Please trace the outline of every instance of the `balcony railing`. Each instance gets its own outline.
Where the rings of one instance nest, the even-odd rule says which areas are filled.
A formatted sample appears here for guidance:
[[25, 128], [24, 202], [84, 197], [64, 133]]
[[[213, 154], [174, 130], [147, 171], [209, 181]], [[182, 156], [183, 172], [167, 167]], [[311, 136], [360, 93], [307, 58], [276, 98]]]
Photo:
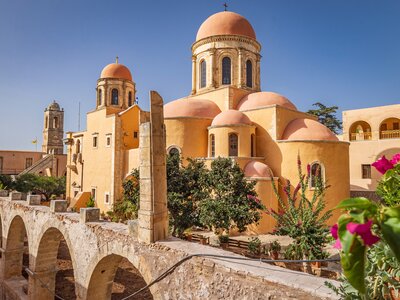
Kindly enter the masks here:
[[351, 141], [355, 141], [370, 140], [372, 139], [372, 133], [370, 132], [362, 132], [360, 133], [351, 133], [350, 138]]
[[380, 132], [380, 139], [391, 139], [400, 138], [400, 130], [385, 130]]

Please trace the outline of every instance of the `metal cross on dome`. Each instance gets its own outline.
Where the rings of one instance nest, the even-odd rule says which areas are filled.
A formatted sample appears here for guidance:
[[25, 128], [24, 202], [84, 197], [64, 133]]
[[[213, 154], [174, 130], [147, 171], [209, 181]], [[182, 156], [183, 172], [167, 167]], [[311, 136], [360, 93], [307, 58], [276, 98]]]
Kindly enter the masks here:
[[224, 6], [224, 11], [227, 11], [227, 8], [228, 6], [226, 2], [222, 5]]

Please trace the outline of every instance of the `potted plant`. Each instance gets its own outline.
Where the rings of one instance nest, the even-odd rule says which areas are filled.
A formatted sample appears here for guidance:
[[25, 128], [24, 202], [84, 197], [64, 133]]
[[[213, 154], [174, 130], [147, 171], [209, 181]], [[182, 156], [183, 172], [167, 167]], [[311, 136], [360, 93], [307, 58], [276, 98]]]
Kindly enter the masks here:
[[270, 243], [268, 250], [269, 250], [269, 255], [270, 255], [272, 259], [277, 260], [279, 257], [279, 253], [281, 249], [281, 244], [276, 240], [274, 240], [274, 241]]
[[259, 238], [258, 237], [254, 237], [249, 241], [248, 248], [249, 252], [254, 255], [258, 255], [260, 254], [261, 246], [261, 242]]
[[222, 249], [227, 249], [229, 245], [229, 235], [225, 234], [222, 234], [218, 236], [219, 242]]
[[200, 244], [203, 245], [207, 245], [208, 243], [209, 238], [204, 236], [200, 236], [199, 240], [200, 238]]

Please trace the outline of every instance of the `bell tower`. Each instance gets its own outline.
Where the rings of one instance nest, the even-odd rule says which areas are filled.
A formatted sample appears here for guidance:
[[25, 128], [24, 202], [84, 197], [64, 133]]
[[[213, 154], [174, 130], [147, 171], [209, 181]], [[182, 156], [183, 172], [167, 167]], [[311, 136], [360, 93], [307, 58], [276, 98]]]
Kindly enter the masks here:
[[63, 154], [63, 135], [64, 115], [64, 111], [55, 100], [44, 110], [44, 122], [43, 137], [42, 152], [49, 154]]

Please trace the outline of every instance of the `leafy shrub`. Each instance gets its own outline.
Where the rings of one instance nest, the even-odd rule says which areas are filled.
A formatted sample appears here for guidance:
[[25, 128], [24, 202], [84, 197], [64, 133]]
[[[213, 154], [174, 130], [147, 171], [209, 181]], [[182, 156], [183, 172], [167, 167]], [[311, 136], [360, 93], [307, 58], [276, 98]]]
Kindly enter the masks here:
[[86, 203], [86, 207], [95, 207], [95, 202], [92, 196], [91, 195]]
[[297, 164], [299, 181], [292, 193], [291, 190], [291, 184], [288, 180], [283, 188], [287, 201], [283, 200], [274, 182], [272, 181], [273, 190], [281, 208], [278, 212], [272, 209], [267, 210], [267, 213], [277, 220], [277, 224], [273, 234], [280, 235], [287, 235], [295, 240], [288, 248], [285, 253], [286, 259], [321, 259], [326, 257], [327, 253], [323, 250], [328, 241], [329, 227], [324, 223], [332, 216], [331, 211], [324, 212], [326, 205], [324, 198], [325, 189], [321, 176], [315, 176], [315, 187], [309, 200], [307, 195], [308, 183], [310, 179], [310, 165], [307, 166], [307, 175], [302, 174], [300, 157], [298, 157]]
[[138, 214], [140, 199], [140, 178], [139, 169], [134, 168], [128, 178], [124, 180], [122, 184], [123, 192], [123, 196], [122, 200], [116, 201], [113, 206], [113, 210], [106, 213], [112, 221], [117, 222], [129, 220], [137, 218]]
[[221, 235], [219, 235], [218, 238], [220, 243], [228, 243], [229, 241], [229, 235], [223, 234]]
[[248, 247], [249, 252], [256, 255], [260, 253], [261, 247], [261, 240], [257, 237], [252, 237], [249, 242]]
[[269, 252], [280, 252], [281, 250], [281, 244], [276, 240], [275, 240], [269, 244], [268, 249]]

